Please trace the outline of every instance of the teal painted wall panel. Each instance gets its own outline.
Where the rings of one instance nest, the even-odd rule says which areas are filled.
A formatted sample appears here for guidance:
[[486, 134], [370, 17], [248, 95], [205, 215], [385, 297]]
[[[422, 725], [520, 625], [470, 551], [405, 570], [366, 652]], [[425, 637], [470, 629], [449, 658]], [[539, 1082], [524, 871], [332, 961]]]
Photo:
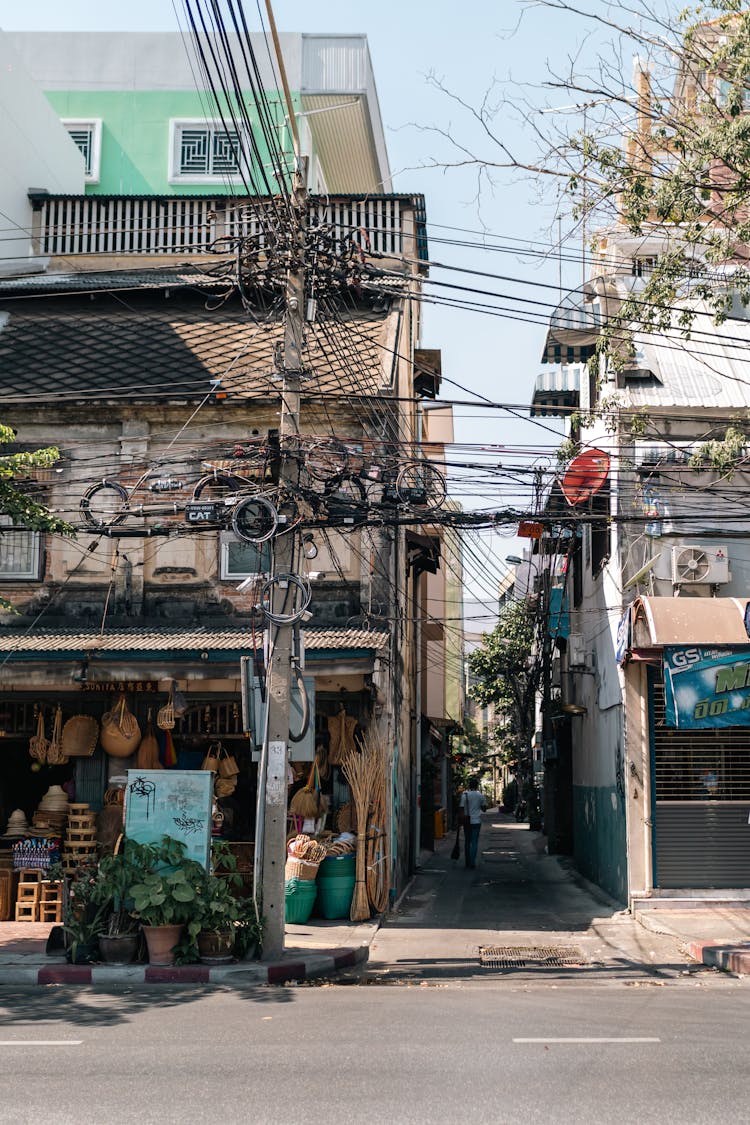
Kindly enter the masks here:
[[627, 901], [627, 864], [625, 810], [616, 787], [593, 787], [573, 786], [574, 856], [577, 866], [583, 875], [623, 903]]
[[[98, 183], [87, 185], [87, 193], [111, 195], [116, 194], [226, 194], [232, 190], [227, 181], [206, 183], [196, 179], [180, 178], [179, 182], [169, 182], [170, 136], [170, 119], [216, 119], [217, 115], [209, 108], [208, 100], [196, 91], [104, 91], [47, 91], [46, 95], [59, 118], [102, 119], [100, 179]], [[258, 146], [258, 160], [265, 168], [272, 188], [276, 182], [270, 175], [270, 160], [265, 139], [259, 134], [257, 113], [250, 108], [249, 115]], [[268, 94], [277, 126], [277, 136], [282, 136], [284, 152], [291, 151], [283, 110], [276, 97]], [[294, 107], [300, 107], [299, 94], [293, 94]], [[243, 191], [241, 179], [236, 181], [239, 191]]]

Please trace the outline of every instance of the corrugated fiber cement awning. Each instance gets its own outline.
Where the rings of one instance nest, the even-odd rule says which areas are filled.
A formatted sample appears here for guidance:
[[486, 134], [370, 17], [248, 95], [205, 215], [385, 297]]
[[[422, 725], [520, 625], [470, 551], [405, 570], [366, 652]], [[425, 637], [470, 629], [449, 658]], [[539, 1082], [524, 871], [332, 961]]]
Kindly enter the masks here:
[[748, 598], [658, 597], [644, 596], [636, 599], [632, 607], [632, 649], [650, 649], [673, 645], [749, 645], [750, 641], [745, 625], [745, 615]]
[[[0, 653], [19, 659], [38, 661], [55, 657], [72, 658], [95, 654], [110, 657], [124, 657], [148, 654], [158, 655], [168, 653], [188, 659], [197, 653], [244, 653], [262, 647], [264, 636], [262, 629], [253, 633], [250, 627], [227, 629], [205, 627], [179, 630], [157, 629], [137, 629], [106, 632], [75, 630], [0, 630]], [[308, 652], [330, 653], [347, 652], [375, 653], [387, 646], [389, 639], [388, 632], [363, 629], [333, 628], [312, 628], [303, 631], [305, 647]]]

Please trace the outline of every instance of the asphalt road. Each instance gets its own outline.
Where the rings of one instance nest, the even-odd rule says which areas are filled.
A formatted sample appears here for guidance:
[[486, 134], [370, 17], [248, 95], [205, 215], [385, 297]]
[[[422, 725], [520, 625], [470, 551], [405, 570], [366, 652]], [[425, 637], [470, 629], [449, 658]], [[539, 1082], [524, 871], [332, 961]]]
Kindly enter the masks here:
[[750, 1068], [747, 1063], [750, 999], [744, 982], [719, 980], [668, 985], [561, 986], [505, 981], [500, 985], [268, 987], [248, 992], [170, 988], [107, 994], [83, 989], [28, 988], [0, 993], [0, 1121], [22, 1125], [87, 1125], [91, 1123], [272, 1123], [278, 1125], [469, 1122], [476, 1123], [656, 1123], [681, 1125], [747, 1122], [750, 1118]]

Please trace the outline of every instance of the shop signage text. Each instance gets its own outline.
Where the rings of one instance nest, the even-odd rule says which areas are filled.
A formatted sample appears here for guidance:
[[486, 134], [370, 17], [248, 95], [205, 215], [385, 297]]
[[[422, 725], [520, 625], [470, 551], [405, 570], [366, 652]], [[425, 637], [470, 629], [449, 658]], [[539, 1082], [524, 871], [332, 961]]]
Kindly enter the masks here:
[[708, 729], [720, 727], [750, 727], [750, 649], [730, 650], [695, 646], [691, 647], [665, 647], [664, 652], [665, 717], [666, 726], [690, 729]]
[[115, 693], [132, 693], [137, 692], [144, 693], [157, 693], [159, 689], [158, 681], [152, 680], [129, 680], [127, 681], [89, 681], [81, 685], [83, 691], [92, 692]]

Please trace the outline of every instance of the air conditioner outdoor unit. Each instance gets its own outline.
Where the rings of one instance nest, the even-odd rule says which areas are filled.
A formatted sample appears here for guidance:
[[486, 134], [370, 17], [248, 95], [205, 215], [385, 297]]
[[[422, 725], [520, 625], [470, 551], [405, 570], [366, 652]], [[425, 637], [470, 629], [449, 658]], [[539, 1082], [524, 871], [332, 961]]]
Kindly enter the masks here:
[[728, 552], [726, 546], [703, 546], [699, 544], [682, 544], [684, 545], [672, 547], [671, 555], [672, 561], [672, 585], [717, 585], [729, 583], [730, 579]]

